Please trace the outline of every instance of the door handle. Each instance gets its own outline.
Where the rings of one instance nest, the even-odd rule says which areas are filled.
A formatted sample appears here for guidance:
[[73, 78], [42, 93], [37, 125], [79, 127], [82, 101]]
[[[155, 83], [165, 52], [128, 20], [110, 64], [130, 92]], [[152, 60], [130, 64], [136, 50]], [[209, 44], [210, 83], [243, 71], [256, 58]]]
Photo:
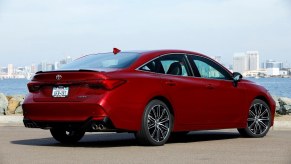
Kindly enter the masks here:
[[176, 82], [172, 81], [166, 81], [165, 84], [169, 86], [175, 86], [176, 84]]
[[209, 84], [205, 87], [208, 89], [214, 89], [214, 86], [210, 84]]

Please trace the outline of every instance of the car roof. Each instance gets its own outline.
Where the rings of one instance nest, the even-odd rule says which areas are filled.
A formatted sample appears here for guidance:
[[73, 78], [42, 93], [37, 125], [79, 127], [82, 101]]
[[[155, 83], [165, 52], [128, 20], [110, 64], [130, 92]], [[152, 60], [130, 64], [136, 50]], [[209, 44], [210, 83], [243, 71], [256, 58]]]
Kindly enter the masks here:
[[231, 71], [230, 71], [220, 63], [216, 61], [210, 57], [208, 56], [197, 52], [184, 50], [172, 49], [164, 49], [162, 50], [154, 50], [136, 51], [121, 51], [124, 52], [136, 52], [140, 54], [140, 56], [138, 60], [131, 65], [129, 69], [135, 69], [137, 68], [146, 62], [158, 57], [165, 54], [173, 54], [171, 53], [178, 54], [182, 54], [180, 55], [186, 54], [199, 56], [204, 57], [211, 60], [222, 67], [223, 68], [231, 74]]
[[183, 50], [171, 49], [164, 49], [162, 50], [155, 50], [137, 51], [121, 51], [124, 52], [136, 52], [140, 55], [139, 59], [130, 66], [131, 68], [135, 68], [139, 66], [145, 62], [160, 56], [166, 54], [174, 54], [172, 53], [178, 54], [182, 54], [180, 55], [187, 54], [193, 54], [204, 57], [206, 57], [208, 56], [195, 52]]

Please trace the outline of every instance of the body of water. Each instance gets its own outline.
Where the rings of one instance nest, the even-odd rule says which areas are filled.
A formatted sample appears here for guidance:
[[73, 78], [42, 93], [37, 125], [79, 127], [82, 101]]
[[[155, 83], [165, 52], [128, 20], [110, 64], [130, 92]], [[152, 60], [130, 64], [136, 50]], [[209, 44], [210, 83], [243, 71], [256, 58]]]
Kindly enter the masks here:
[[[255, 82], [267, 88], [272, 95], [287, 97], [291, 98], [291, 78], [261, 78], [257, 79], [253, 78], [247, 78], [247, 79]], [[0, 80], [0, 93], [4, 93], [6, 95], [13, 95], [20, 94], [25, 95], [28, 93], [27, 84], [29, 81], [25, 79], [2, 79], [4, 80]]]
[[263, 86], [267, 89], [268, 89], [271, 94], [274, 95], [282, 97], [287, 97], [291, 98], [291, 78], [258, 78], [260, 79], [252, 78], [245, 78], [247, 79], [255, 82]]
[[28, 93], [27, 84], [30, 81], [26, 79], [5, 79], [1, 80], [0, 78], [0, 93], [4, 93], [6, 95], [19, 95], [17, 94], [26, 95]]

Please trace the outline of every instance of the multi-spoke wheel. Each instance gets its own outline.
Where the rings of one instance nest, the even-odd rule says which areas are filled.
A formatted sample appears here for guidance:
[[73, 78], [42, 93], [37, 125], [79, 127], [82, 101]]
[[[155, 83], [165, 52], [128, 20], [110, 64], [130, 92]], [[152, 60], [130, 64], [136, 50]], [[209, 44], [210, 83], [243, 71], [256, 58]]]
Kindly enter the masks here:
[[247, 127], [242, 129], [238, 129], [241, 135], [248, 137], [262, 137], [266, 135], [270, 127], [271, 123], [271, 115], [269, 107], [264, 101], [257, 99], [255, 100], [254, 100], [249, 110], [249, 114], [247, 120]]
[[55, 139], [60, 142], [66, 144], [75, 143], [79, 141], [84, 135], [85, 133], [84, 131], [76, 130], [67, 130], [59, 128], [54, 128], [50, 129], [50, 131], [52, 135], [54, 138]]
[[136, 136], [139, 142], [144, 145], [152, 145], [159, 146], [165, 144], [169, 137], [172, 129], [173, 119], [169, 109], [165, 103], [159, 100], [152, 100], [146, 107], [144, 113], [142, 122], [142, 126], [141, 130], [136, 133]]

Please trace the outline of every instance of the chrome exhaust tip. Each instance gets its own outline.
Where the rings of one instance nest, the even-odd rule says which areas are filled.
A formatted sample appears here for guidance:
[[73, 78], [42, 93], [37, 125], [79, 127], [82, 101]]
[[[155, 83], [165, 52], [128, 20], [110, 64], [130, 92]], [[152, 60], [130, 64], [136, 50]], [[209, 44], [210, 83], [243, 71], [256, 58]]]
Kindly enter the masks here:
[[91, 127], [93, 130], [98, 130], [99, 128], [96, 124], [92, 124]]

